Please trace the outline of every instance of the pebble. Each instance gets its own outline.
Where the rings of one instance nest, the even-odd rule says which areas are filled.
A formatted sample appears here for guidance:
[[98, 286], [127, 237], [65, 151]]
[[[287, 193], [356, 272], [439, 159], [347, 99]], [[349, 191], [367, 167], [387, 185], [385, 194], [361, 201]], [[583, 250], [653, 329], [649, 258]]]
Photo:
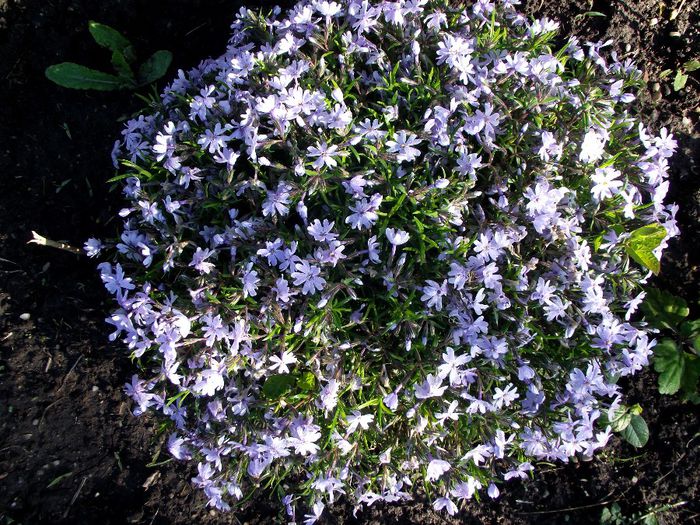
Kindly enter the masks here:
[[19, 317], [22, 321], [26, 321], [30, 320], [31, 316], [30, 313], [22, 313]]
[[93, 385], [92, 388], [92, 392], [97, 392], [99, 391], [99, 387], [97, 385]]

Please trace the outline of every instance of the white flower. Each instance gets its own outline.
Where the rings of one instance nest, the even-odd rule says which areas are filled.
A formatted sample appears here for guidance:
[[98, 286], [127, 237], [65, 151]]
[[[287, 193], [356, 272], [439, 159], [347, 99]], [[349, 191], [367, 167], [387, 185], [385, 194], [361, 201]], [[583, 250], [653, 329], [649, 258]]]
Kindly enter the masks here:
[[438, 376], [429, 373], [424, 383], [415, 386], [415, 397], [418, 399], [426, 399], [432, 397], [438, 397], [442, 396], [448, 386], [442, 386], [442, 379]]
[[388, 152], [396, 154], [396, 159], [400, 162], [409, 162], [414, 160], [421, 154], [420, 150], [414, 147], [422, 141], [414, 134], [401, 130], [396, 133], [395, 140], [390, 140], [385, 143], [389, 147]]
[[359, 426], [361, 429], [366, 430], [369, 428], [369, 424], [374, 421], [374, 416], [370, 414], [361, 414], [358, 410], [353, 410], [351, 414], [346, 417], [348, 423], [348, 427], [347, 431], [349, 435], [355, 432]]
[[610, 198], [617, 194], [623, 185], [623, 181], [617, 179], [622, 175], [621, 172], [611, 167], [606, 167], [604, 168], [597, 168], [591, 178], [594, 185], [591, 192], [596, 201], [601, 201], [605, 199]]
[[269, 358], [269, 361], [273, 363], [269, 368], [271, 371], [275, 371], [280, 374], [286, 374], [290, 372], [288, 365], [294, 364], [298, 361], [296, 357], [289, 351], [284, 351], [278, 356], [273, 356]]
[[392, 245], [397, 246], [405, 244], [410, 238], [408, 232], [399, 229], [387, 228], [385, 232], [387, 238]]
[[458, 509], [452, 500], [448, 496], [443, 496], [434, 500], [433, 507], [436, 511], [445, 510], [451, 517], [457, 513]]
[[593, 129], [592, 129], [587, 132], [581, 145], [581, 150], [579, 154], [579, 159], [583, 162], [591, 164], [596, 162], [601, 159], [604, 153], [605, 141], [604, 137]]
[[449, 462], [442, 460], [434, 459], [429, 462], [427, 469], [426, 476], [426, 481], [435, 481], [441, 477], [445, 473], [450, 470], [451, 466]]
[[324, 166], [331, 168], [335, 168], [338, 164], [334, 157], [338, 155], [338, 146], [336, 145], [328, 146], [326, 142], [322, 142], [308, 148], [308, 156], [316, 159], [312, 165], [316, 170], [320, 169]]

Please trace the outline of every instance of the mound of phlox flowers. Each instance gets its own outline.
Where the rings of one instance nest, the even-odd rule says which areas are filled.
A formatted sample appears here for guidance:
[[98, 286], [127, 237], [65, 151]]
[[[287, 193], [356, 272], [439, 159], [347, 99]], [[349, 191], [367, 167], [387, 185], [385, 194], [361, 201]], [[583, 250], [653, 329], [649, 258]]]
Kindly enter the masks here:
[[214, 507], [227, 511], [257, 488], [280, 496], [292, 521], [313, 524], [326, 505], [344, 496], [357, 506], [405, 500], [424, 490], [436, 508], [453, 514], [470, 499], [496, 496], [507, 481], [530, 476], [537, 463], [592, 456], [612, 436], [606, 418], [623, 402], [618, 380], [647, 366], [655, 341], [632, 316], [669, 237], [676, 235], [675, 206], [665, 205], [667, 162], [677, 144], [665, 130], [654, 137], [637, 118], [635, 95], [642, 77], [632, 62], [619, 60], [602, 45], [555, 38], [557, 24], [549, 20], [530, 21], [515, 10], [515, 0], [481, 1], [457, 9], [440, 0], [375, 1], [303, 2], [284, 14], [279, 8], [264, 16], [243, 9], [236, 17], [226, 53], [178, 76], [144, 114], [128, 122], [114, 153], [126, 202], [120, 239], [86, 243], [88, 255], [102, 257], [101, 278], [119, 305], [107, 320], [140, 366], [126, 390], [137, 414], [153, 413], [167, 423], [168, 449], [175, 458], [193, 463], [194, 482]]

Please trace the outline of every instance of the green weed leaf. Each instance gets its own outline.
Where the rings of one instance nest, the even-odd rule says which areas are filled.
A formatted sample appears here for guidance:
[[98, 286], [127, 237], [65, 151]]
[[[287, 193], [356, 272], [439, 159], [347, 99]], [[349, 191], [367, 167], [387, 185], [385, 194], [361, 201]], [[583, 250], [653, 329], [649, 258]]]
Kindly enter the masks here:
[[700, 61], [696, 59], [695, 59], [688, 61], [683, 65], [683, 69], [687, 72], [692, 72], [697, 70], [700, 69]]
[[314, 390], [316, 384], [315, 375], [311, 372], [305, 372], [299, 376], [296, 383], [298, 388], [303, 391], [308, 392]]
[[625, 246], [627, 253], [637, 262], [657, 275], [660, 270], [660, 262], [653, 253], [653, 250], [657, 248], [666, 236], [667, 232], [663, 226], [659, 224], [650, 224], [642, 227], [632, 232]]
[[115, 51], [112, 54], [111, 62], [120, 77], [127, 79], [131, 82], [135, 83], [134, 73], [131, 67], [125, 57], [121, 52]]
[[276, 374], [267, 378], [262, 388], [262, 393], [269, 399], [277, 399], [290, 390], [295, 383], [295, 377], [290, 374]]
[[621, 434], [624, 439], [633, 446], [637, 448], [641, 448], [648, 442], [649, 434], [649, 429], [644, 419], [638, 415], [633, 415], [631, 418], [630, 424], [623, 430]]
[[164, 76], [172, 61], [172, 52], [165, 50], [157, 51], [143, 63], [139, 69], [138, 78], [141, 85], [152, 83]]
[[645, 315], [645, 319], [654, 327], [675, 330], [680, 322], [689, 315], [689, 309], [687, 303], [683, 299], [668, 292], [652, 288], [647, 291], [646, 300], [642, 303], [641, 308]]
[[617, 409], [611, 421], [609, 422], [612, 430], [617, 433], [621, 432], [626, 429], [629, 425], [631, 421], [632, 415], [626, 407], [621, 407]]
[[63, 87], [75, 89], [92, 89], [106, 91], [122, 89], [129, 86], [123, 79], [116, 76], [88, 68], [81, 65], [69, 62], [49, 66], [45, 71], [46, 77], [53, 82]]
[[686, 321], [681, 324], [679, 332], [683, 339], [687, 341], [693, 348], [696, 352], [700, 352], [700, 319], [690, 321]]
[[654, 368], [660, 374], [658, 381], [660, 394], [675, 394], [680, 388], [685, 366], [685, 361], [683, 352], [678, 349], [673, 341], [669, 339], [662, 339], [656, 346], [654, 350]]
[[674, 79], [673, 87], [674, 91], [679, 91], [684, 88], [688, 79], [688, 75], [684, 74], [681, 70], [678, 70]]
[[118, 31], [107, 25], [92, 21], [89, 21], [89, 30], [96, 43], [102, 47], [106, 48], [115, 53], [121, 53], [128, 62], [133, 62], [134, 58], [132, 46], [131, 42]]

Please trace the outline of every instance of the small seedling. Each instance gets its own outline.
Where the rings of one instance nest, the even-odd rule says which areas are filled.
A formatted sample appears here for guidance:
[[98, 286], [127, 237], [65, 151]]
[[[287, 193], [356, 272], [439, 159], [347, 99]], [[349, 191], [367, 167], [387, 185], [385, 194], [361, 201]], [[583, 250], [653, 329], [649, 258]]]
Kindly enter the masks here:
[[165, 50], [158, 50], [140, 64], [136, 73], [134, 70], [137, 60], [132, 43], [118, 31], [106, 25], [91, 21], [89, 25], [89, 31], [97, 44], [112, 52], [111, 62], [116, 74], [105, 73], [73, 62], [65, 62], [49, 66], [45, 71], [46, 78], [63, 87], [74, 89], [91, 89], [104, 91], [128, 89], [133, 90], [156, 81], [164, 76], [172, 61], [172, 52]]
[[637, 448], [645, 446], [649, 438], [649, 430], [646, 422], [641, 415], [642, 409], [638, 404], [630, 407], [623, 405], [616, 409], [613, 415], [603, 415], [602, 422], [605, 426], [609, 425], [614, 432], [619, 433], [624, 440], [633, 446]]
[[659, 373], [658, 384], [660, 393], [672, 395], [680, 391], [684, 400], [699, 404], [700, 400], [697, 387], [700, 376], [700, 319], [687, 320], [690, 311], [686, 302], [681, 298], [662, 290], [650, 289], [642, 306], [646, 320], [654, 327], [672, 335], [661, 339], [654, 349], [654, 368]]

